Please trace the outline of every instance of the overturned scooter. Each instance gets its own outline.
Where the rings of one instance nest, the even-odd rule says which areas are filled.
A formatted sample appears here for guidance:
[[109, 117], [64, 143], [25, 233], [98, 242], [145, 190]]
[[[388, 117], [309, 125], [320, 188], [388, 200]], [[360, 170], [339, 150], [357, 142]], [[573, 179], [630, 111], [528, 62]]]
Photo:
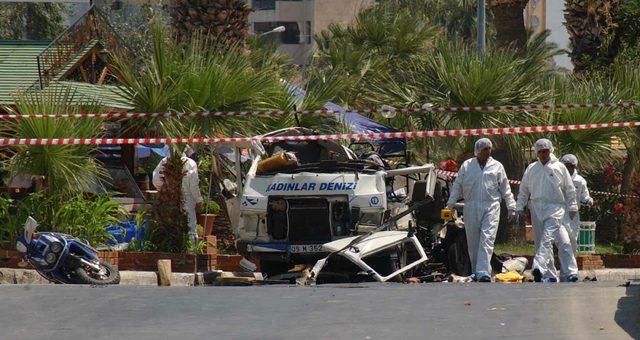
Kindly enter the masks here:
[[108, 263], [100, 261], [97, 251], [77, 238], [66, 234], [50, 232], [35, 233], [38, 223], [30, 216], [25, 223], [23, 236], [18, 237], [16, 248], [34, 268], [41, 275], [53, 283], [102, 285], [111, 284], [119, 284], [120, 276], [118, 270]]
[[310, 272], [297, 282], [302, 285], [315, 285], [322, 270], [331, 266], [338, 267], [356, 272], [353, 276], [380, 282], [400, 279], [401, 275], [415, 268], [428, 260], [425, 252], [418, 239], [414, 234], [413, 227], [409, 223], [409, 231], [388, 230], [395, 222], [430, 202], [430, 199], [412, 204], [407, 210], [389, 220], [376, 229], [366, 234], [337, 240], [323, 245], [323, 248], [331, 252], [327, 257], [318, 260]]

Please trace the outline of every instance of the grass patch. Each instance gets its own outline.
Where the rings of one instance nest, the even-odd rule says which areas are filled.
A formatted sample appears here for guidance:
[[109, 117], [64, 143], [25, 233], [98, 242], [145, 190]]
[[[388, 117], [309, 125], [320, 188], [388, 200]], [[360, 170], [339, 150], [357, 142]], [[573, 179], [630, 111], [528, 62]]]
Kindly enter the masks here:
[[533, 244], [523, 243], [519, 243], [515, 244], [511, 243], [504, 243], [502, 244], [495, 244], [494, 249], [494, 253], [497, 254], [506, 253], [514, 255], [535, 255], [535, 248]]
[[[494, 249], [494, 253], [499, 254], [504, 253], [508, 253], [514, 255], [535, 255], [535, 247], [533, 244], [513, 243], [504, 243], [502, 244], [495, 244]], [[596, 254], [623, 254], [623, 247], [621, 244], [613, 243], [609, 243], [607, 244], [596, 244]]]
[[596, 244], [596, 254], [623, 254], [623, 248], [622, 244], [610, 243], [606, 244]]

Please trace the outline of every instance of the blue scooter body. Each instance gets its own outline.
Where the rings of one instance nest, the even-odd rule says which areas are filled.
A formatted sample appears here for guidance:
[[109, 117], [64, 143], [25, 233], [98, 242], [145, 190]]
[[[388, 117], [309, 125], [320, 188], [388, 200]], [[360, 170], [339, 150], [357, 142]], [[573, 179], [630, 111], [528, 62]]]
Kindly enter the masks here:
[[25, 234], [18, 238], [16, 247], [25, 257], [34, 268], [44, 277], [53, 282], [70, 284], [77, 283], [74, 279], [74, 274], [76, 269], [84, 264], [90, 263], [96, 265], [100, 263], [97, 251], [77, 238], [66, 234], [51, 232], [45, 232], [34, 234], [35, 225], [31, 231], [25, 224]]

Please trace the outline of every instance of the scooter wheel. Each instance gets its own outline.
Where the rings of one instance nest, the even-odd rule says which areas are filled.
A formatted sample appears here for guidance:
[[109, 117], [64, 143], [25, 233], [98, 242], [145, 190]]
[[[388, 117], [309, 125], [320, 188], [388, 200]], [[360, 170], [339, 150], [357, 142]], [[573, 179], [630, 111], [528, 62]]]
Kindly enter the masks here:
[[100, 265], [105, 274], [100, 274], [92, 272], [88, 272], [84, 267], [78, 267], [75, 271], [76, 277], [76, 281], [81, 284], [100, 285], [118, 284], [120, 281], [120, 276], [118, 271], [110, 264], [101, 260]]

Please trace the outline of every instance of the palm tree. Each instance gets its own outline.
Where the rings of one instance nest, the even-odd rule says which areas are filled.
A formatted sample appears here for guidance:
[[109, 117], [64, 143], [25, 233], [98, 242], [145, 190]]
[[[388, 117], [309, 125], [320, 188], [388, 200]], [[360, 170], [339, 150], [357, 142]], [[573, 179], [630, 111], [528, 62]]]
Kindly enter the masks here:
[[582, 72], [589, 69], [591, 65], [609, 65], [615, 56], [613, 53], [610, 53], [607, 41], [613, 36], [617, 26], [616, 22], [616, 17], [620, 8], [620, 0], [566, 0], [564, 15], [566, 22], [566, 26], [569, 34], [572, 50], [569, 54], [572, 60], [575, 72]]
[[[627, 150], [627, 157], [624, 168], [623, 177], [623, 181], [621, 187], [621, 191], [625, 193], [630, 190], [632, 184], [633, 178], [640, 169], [637, 162], [640, 162], [640, 128], [635, 128], [621, 135], [623, 141]], [[614, 82], [618, 84], [618, 88], [623, 92], [620, 96], [624, 98], [635, 98], [640, 91], [640, 72], [634, 62], [615, 65], [613, 77]], [[626, 121], [636, 121], [640, 120], [640, 109], [634, 108], [623, 111], [622, 117]]]
[[525, 48], [527, 41], [527, 34], [524, 22], [524, 17], [523, 12], [529, 0], [488, 0], [488, 6], [493, 14], [493, 20], [496, 31], [496, 45], [501, 48], [510, 46], [520, 48]]
[[[377, 93], [370, 100], [376, 104], [391, 103], [400, 106], [412, 106], [430, 103], [443, 106], [447, 105], [472, 106], [507, 103], [525, 104], [539, 101], [548, 97], [548, 93], [537, 80], [548, 71], [541, 55], [550, 54], [545, 46], [530, 47], [531, 51], [524, 54], [510, 49], [498, 50], [489, 49], [486, 54], [478, 55], [473, 48], [457, 43], [441, 42], [437, 47], [435, 52], [424, 59], [417, 59], [405, 68], [397, 80], [391, 80], [379, 85], [376, 89]], [[462, 112], [447, 114], [413, 114], [410, 118], [416, 129], [439, 129], [472, 128], [520, 125], [537, 120], [535, 116], [527, 112]], [[458, 154], [472, 151], [472, 140], [460, 144], [461, 139], [455, 148], [434, 148], [440, 152], [439, 156], [457, 158]], [[518, 139], [508, 138], [509, 146]], [[441, 141], [428, 141], [440, 145]], [[540, 41], [534, 38], [532, 44]]]
[[244, 0], [210, 0], [206, 1], [196, 0], [173, 0], [170, 8], [172, 23], [182, 40], [188, 38], [194, 33], [200, 31], [215, 37], [219, 46], [229, 46], [244, 45], [248, 36], [248, 15], [252, 10]]
[[[576, 155], [580, 161], [583, 168], [600, 168], [612, 161], [612, 138], [621, 134], [621, 130], [613, 129], [595, 129], [589, 130], [563, 132], [555, 134], [551, 137], [556, 141], [558, 157], [562, 154], [572, 153]], [[594, 77], [589, 78], [563, 75], [558, 75], [552, 79], [551, 89], [554, 96], [554, 100], [559, 103], [583, 103], [616, 102], [623, 99], [623, 91], [613, 81], [606, 77]], [[618, 110], [606, 109], [575, 109], [573, 110], [560, 110], [545, 113], [542, 123], [552, 125], [592, 123], [601, 123], [619, 121], [622, 115]]]
[[53, 39], [65, 29], [65, 20], [64, 16], [70, 12], [66, 4], [44, 3], [17, 3], [3, 3], [0, 7], [0, 39], [7, 39], [18, 40], [22, 39], [24, 34], [27, 39], [36, 40], [49, 40]]
[[[149, 56], [139, 65], [130, 60], [115, 57], [116, 71], [122, 83], [122, 91], [129, 102], [133, 103], [135, 110], [146, 112], [221, 110], [228, 111], [254, 109], [317, 109], [333, 97], [332, 92], [341, 87], [334, 77], [312, 77], [305, 85], [309, 96], [301, 103], [297, 103], [294, 98], [281, 83], [281, 77], [287, 74], [283, 61], [278, 57], [260, 50], [243, 52], [236, 46], [220, 48], [205, 48], [214, 45], [213, 38], [197, 32], [181, 46], [165, 26], [156, 22], [152, 28], [153, 46]], [[290, 116], [270, 117], [253, 117], [162, 118], [149, 121], [141, 125], [138, 121], [136, 128], [158, 131], [160, 135], [168, 137], [204, 136], [249, 136], [269, 131], [275, 128], [295, 125], [297, 121]], [[158, 233], [183, 234], [186, 224], [180, 204], [180, 186], [174, 185], [159, 192], [156, 216], [161, 221], [156, 221]], [[181, 183], [183, 175], [176, 164], [169, 162], [164, 170], [165, 182]], [[172, 155], [181, 155], [181, 146], [172, 145]], [[162, 226], [175, 226], [171, 230]], [[165, 209], [168, 203], [173, 209]]]
[[354, 25], [350, 26], [332, 25], [315, 37], [318, 48], [314, 62], [318, 67], [329, 72], [336, 69], [341, 69], [350, 85], [337, 95], [340, 103], [349, 107], [360, 108], [371, 104], [365, 99], [374, 95], [371, 91], [372, 84], [384, 83], [388, 77], [394, 77], [407, 61], [428, 54], [432, 49], [438, 30], [431, 25], [425, 14], [411, 9], [388, 5], [374, 7], [359, 14]]
[[[9, 160], [8, 166], [11, 176], [22, 174], [45, 177], [45, 192], [49, 195], [59, 195], [67, 197], [94, 189], [97, 181], [108, 177], [106, 171], [96, 159], [89, 155], [98, 149], [94, 146], [55, 145], [41, 146], [19, 146], [15, 147], [16, 154]], [[0, 127], [0, 134], [7, 137], [20, 138], [99, 138], [103, 133], [101, 128], [102, 120], [95, 119], [22, 118], [11, 121], [4, 121]], [[16, 98], [15, 110], [4, 108], [10, 112], [17, 114], [38, 114], [65, 113], [69, 114], [92, 113], [103, 113], [104, 109], [99, 102], [78, 96], [74, 91], [61, 87], [57, 89], [24, 93]]]
[[184, 162], [181, 158], [181, 154], [174, 148], [161, 171], [163, 178], [163, 184], [158, 191], [158, 197], [153, 207], [153, 222], [151, 227], [150, 238], [153, 243], [159, 250], [171, 252], [179, 252], [185, 249], [185, 237], [189, 231], [187, 213], [184, 209], [183, 205], [184, 199], [182, 195], [182, 180], [185, 174], [183, 168]]

